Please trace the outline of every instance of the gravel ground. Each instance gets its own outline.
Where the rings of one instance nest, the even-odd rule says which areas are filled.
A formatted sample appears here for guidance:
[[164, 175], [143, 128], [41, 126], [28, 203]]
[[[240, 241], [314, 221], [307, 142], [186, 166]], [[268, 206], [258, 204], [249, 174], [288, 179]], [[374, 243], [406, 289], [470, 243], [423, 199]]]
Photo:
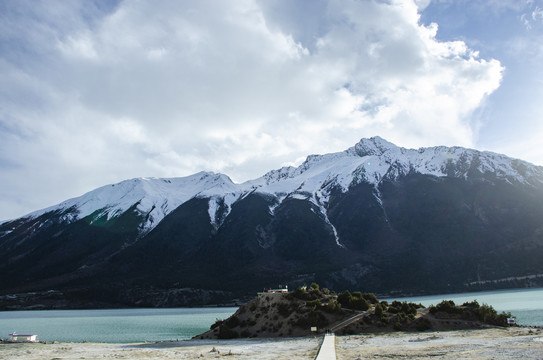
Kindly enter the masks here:
[[383, 335], [376, 334], [336, 337], [336, 352], [338, 360], [357, 359], [455, 359], [543, 359], [543, 333], [542, 329], [518, 328], [503, 329], [468, 330], [444, 332], [405, 333], [394, 333]]
[[[543, 330], [526, 328], [510, 328], [463, 331], [413, 333], [393, 333], [336, 337], [336, 351], [338, 360], [355, 359], [452, 359], [456, 360], [467, 359], [543, 359]], [[40, 344], [0, 344], [0, 359], [8, 360], [17, 359], [137, 359], [267, 359], [303, 359], [312, 360], [316, 357], [321, 338], [292, 338], [291, 339], [218, 341], [214, 340], [196, 340], [142, 344], [70, 343]]]
[[4, 360], [71, 359], [213, 359], [223, 358], [229, 359], [314, 359], [317, 354], [320, 343], [320, 338], [294, 338], [279, 340], [231, 340], [227, 341], [213, 340], [191, 340], [187, 341], [138, 344], [77, 343], [33, 344], [0, 344], [0, 359]]

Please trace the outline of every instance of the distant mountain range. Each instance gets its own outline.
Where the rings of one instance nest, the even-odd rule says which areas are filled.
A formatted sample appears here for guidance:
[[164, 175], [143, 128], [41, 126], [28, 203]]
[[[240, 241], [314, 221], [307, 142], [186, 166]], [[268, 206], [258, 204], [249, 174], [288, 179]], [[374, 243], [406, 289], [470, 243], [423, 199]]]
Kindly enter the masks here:
[[260, 178], [235, 185], [227, 175], [203, 172], [182, 178], [139, 178], [101, 187], [84, 195], [0, 225], [0, 308], [52, 307], [175, 306], [230, 302], [262, 288], [282, 284], [295, 286], [313, 282], [338, 290], [353, 288], [384, 294], [416, 294], [504, 287], [543, 285], [543, 168], [502, 155], [457, 147], [401, 148], [378, 137], [363, 140], [344, 152], [310, 156], [298, 167], [287, 167], [271, 171]]

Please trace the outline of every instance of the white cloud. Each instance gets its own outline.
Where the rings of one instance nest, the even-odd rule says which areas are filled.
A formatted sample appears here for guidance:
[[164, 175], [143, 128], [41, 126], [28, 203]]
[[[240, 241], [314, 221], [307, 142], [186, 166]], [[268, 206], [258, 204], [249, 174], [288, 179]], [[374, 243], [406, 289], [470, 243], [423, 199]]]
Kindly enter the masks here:
[[532, 13], [532, 19], [535, 21], [543, 21], [543, 9], [542, 9], [538, 6], [536, 6]]
[[[288, 19], [289, 11], [299, 5], [288, 1], [276, 3], [274, 8], [251, 0], [220, 1], [158, 2], [125, 0], [107, 14], [92, 10], [92, 23], [86, 22], [87, 13], [83, 6], [66, 6], [74, 19], [65, 27], [56, 19], [44, 36], [50, 47], [39, 51], [49, 56], [32, 58], [45, 39], [33, 40], [34, 29], [52, 23], [47, 14], [18, 20], [32, 25], [20, 37], [29, 44], [25, 54], [31, 59], [22, 67], [6, 57], [0, 68], [11, 75], [14, 89], [20, 89], [20, 95], [11, 96], [11, 90], [2, 91], [2, 125], [12, 121], [36, 132], [29, 137], [0, 145], [4, 158], [12, 158], [21, 169], [3, 171], [2, 182], [6, 191], [29, 192], [42, 180], [41, 190], [58, 183], [57, 190], [33, 203], [27, 200], [29, 211], [104, 184], [136, 176], [180, 176], [203, 170], [224, 171], [237, 180], [249, 179], [308, 154], [342, 150], [352, 145], [362, 137], [380, 135], [405, 147], [442, 144], [473, 145], [474, 125], [469, 116], [500, 83], [502, 68], [498, 61], [482, 59], [462, 42], [437, 42], [436, 37], [437, 25], [419, 26], [418, 8], [427, 5], [425, 1], [399, 0], [384, 2], [331, 1], [307, 10], [299, 24]], [[20, 184], [15, 179], [31, 170], [40, 178]], [[28, 94], [36, 98], [28, 105]], [[0, 128], [2, 140], [8, 135]], [[64, 1], [54, 5], [62, 9]], [[4, 45], [11, 39], [2, 38]]]

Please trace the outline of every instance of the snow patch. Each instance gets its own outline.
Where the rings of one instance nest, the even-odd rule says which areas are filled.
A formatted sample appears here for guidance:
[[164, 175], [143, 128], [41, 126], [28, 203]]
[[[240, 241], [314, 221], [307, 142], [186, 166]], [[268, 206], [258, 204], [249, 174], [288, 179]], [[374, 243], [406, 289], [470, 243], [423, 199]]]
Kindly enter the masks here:
[[313, 196], [310, 201], [318, 207], [319, 211], [323, 218], [325, 222], [332, 230], [336, 244], [342, 248], [346, 247], [341, 243], [339, 238], [338, 233], [335, 227], [328, 218], [326, 205], [328, 204], [329, 193], [323, 192], [322, 190], [318, 190]]
[[210, 219], [211, 225], [216, 229], [220, 226], [217, 222], [217, 212], [220, 206], [219, 198], [217, 197], [213, 197], [209, 199], [209, 205], [208, 212]]

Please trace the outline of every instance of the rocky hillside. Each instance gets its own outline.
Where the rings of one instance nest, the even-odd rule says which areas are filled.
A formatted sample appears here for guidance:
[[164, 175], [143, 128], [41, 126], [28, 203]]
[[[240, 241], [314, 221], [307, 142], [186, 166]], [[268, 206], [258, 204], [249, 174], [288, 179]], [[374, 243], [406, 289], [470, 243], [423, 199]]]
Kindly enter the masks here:
[[351, 293], [347, 291], [338, 295], [326, 289], [321, 290], [315, 285], [308, 290], [301, 289], [288, 293], [259, 293], [256, 298], [239, 308], [237, 312], [227, 319], [217, 321], [208, 332], [194, 337], [198, 339], [223, 339], [261, 337], [267, 338], [280, 337], [297, 337], [332, 331], [339, 335], [399, 331], [449, 330], [480, 328], [491, 326], [507, 326], [507, 319], [511, 314], [498, 314], [492, 307], [485, 305], [481, 306], [475, 301], [458, 306], [451, 301], [445, 301], [434, 307], [426, 308], [417, 304], [395, 301], [389, 304], [385, 301], [381, 302], [372, 294], [357, 292]]

